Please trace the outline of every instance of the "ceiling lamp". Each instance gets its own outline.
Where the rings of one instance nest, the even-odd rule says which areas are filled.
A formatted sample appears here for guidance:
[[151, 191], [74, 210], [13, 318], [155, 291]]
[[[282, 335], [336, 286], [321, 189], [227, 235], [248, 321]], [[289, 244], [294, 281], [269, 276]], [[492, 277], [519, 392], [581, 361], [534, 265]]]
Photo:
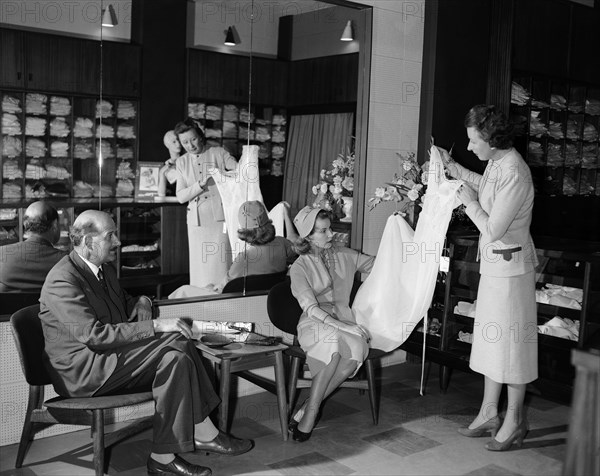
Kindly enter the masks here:
[[233, 27], [231, 26], [227, 29], [224, 45], [229, 46], [236, 46], [237, 43], [236, 43], [233, 31]]
[[118, 24], [116, 13], [111, 3], [104, 10], [102, 18], [102, 26], [105, 27], [113, 27]]
[[340, 39], [342, 41], [354, 41], [352, 22], [353, 21], [349, 20], [346, 25], [343, 31], [343, 33]]

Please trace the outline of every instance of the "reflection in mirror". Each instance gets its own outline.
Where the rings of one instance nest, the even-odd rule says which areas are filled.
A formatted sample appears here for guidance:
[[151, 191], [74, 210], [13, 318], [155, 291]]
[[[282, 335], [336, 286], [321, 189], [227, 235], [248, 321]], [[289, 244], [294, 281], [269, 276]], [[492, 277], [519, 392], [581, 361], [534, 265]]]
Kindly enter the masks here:
[[[357, 151], [362, 148], [364, 90], [364, 77], [359, 77], [360, 65], [364, 65], [364, 45], [368, 44], [363, 11], [370, 7], [349, 2], [283, 1], [244, 1], [202, 2], [188, 2], [188, 46], [190, 50], [190, 67], [188, 107], [189, 114], [200, 123], [207, 133], [209, 145], [222, 146], [238, 158], [241, 154], [241, 138], [246, 145], [258, 144], [261, 191], [265, 205], [270, 209], [283, 198], [292, 204], [291, 216], [305, 205], [313, 202], [312, 185], [318, 182], [320, 169], [327, 167], [344, 148], [350, 135], [356, 138]], [[343, 137], [333, 144], [329, 151], [318, 157], [310, 169], [302, 163], [302, 153], [297, 153], [298, 161], [290, 166], [290, 123], [296, 116], [336, 114], [341, 112], [350, 113], [351, 118]], [[253, 112], [237, 123], [224, 116], [231, 105]], [[355, 41], [339, 41], [349, 20], [355, 28]], [[238, 32], [235, 46], [225, 46], [223, 42], [229, 27]], [[260, 142], [259, 135], [264, 129], [257, 119], [266, 119], [269, 125], [270, 140]], [[345, 62], [338, 60], [336, 75], [323, 66], [345, 56], [353, 57]], [[273, 131], [277, 120], [283, 127], [276, 143]], [[204, 71], [195, 64], [207, 65], [212, 59], [214, 70]], [[279, 76], [277, 63], [285, 65], [285, 74]], [[320, 76], [310, 74], [313, 67], [322, 68]], [[299, 143], [298, 150], [309, 156], [305, 148]], [[211, 56], [209, 52], [224, 53], [220, 56]], [[357, 171], [361, 168], [359, 157], [356, 166]], [[217, 111], [218, 118], [210, 117]], [[221, 78], [227, 85], [219, 84]], [[232, 61], [244, 58], [248, 61]]]

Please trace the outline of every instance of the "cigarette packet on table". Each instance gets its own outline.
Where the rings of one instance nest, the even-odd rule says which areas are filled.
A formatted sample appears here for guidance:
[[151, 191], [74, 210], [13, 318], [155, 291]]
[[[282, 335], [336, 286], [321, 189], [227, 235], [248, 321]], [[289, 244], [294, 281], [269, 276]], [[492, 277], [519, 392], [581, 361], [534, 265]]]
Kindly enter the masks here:
[[200, 320], [194, 320], [192, 323], [193, 339], [199, 339], [202, 335], [211, 334], [219, 334], [224, 335], [230, 338], [235, 342], [245, 342], [249, 335], [253, 329], [253, 323], [249, 322], [237, 322], [229, 321], [225, 322]]

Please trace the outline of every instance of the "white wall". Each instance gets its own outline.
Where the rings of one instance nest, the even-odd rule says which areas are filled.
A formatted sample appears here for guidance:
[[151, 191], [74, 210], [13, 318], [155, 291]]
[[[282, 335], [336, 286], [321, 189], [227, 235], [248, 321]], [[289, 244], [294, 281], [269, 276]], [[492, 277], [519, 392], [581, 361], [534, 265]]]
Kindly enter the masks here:
[[[373, 30], [369, 104], [369, 120], [366, 183], [367, 200], [371, 197], [376, 187], [380, 186], [401, 169], [395, 152], [417, 151], [424, 27], [424, 16], [425, 0], [363, 0], [358, 3], [373, 5]], [[370, 212], [365, 202], [363, 236], [363, 252], [376, 255], [387, 217], [396, 210], [394, 204], [383, 203]]]
[[[316, 11], [329, 5], [309, 0], [290, 1], [286, 0], [256, 0], [252, 10], [252, 0], [229, 0], [213, 1], [198, 0], [188, 3], [188, 47], [196, 47], [226, 53], [241, 54], [250, 52], [250, 36], [252, 26], [252, 53], [262, 56], [276, 57], [277, 53], [279, 21], [279, 16], [294, 15]], [[235, 26], [241, 42], [233, 47], [223, 45], [225, 38], [225, 32], [229, 26]]]
[[359, 10], [336, 6], [294, 16], [293, 21], [293, 34], [291, 60], [298, 60], [359, 52], [360, 45], [358, 41], [345, 42], [340, 39], [347, 22], [352, 21], [356, 26], [362, 16]]
[[116, 13], [118, 24], [114, 27], [104, 27], [102, 30], [103, 40], [129, 42], [131, 37], [131, 26], [132, 0], [43, 0], [1, 0], [0, 5], [0, 25], [23, 29], [36, 30], [64, 35], [95, 39], [100, 39], [101, 4], [105, 7], [111, 3]]

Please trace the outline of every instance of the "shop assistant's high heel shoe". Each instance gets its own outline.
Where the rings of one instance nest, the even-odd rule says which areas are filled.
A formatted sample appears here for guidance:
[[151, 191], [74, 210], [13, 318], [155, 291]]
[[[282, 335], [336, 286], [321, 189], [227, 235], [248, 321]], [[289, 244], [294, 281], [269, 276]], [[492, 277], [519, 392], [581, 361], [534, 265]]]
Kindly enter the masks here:
[[459, 428], [458, 431], [461, 435], [472, 438], [476, 437], [480, 437], [489, 432], [490, 432], [493, 439], [496, 436], [497, 432], [501, 425], [501, 421], [499, 417], [495, 416], [477, 427], [473, 429], [465, 428]]
[[485, 449], [492, 451], [506, 451], [511, 447], [513, 443], [517, 443], [516, 444], [519, 449], [522, 445], [525, 437], [528, 432], [528, 427], [526, 421], [523, 419], [516, 429], [505, 441], [501, 442], [498, 441], [494, 438], [489, 442], [485, 445]]

